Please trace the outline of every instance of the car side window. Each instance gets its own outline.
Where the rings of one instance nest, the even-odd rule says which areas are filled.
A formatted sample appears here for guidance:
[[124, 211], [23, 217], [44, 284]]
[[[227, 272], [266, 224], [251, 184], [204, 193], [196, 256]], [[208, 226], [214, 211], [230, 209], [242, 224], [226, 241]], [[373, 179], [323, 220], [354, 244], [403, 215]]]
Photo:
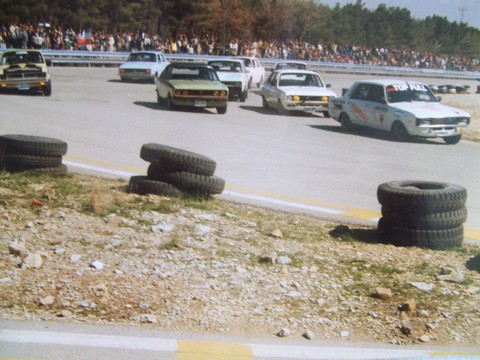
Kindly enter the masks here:
[[370, 85], [370, 88], [366, 100], [379, 103], [385, 103], [385, 96], [383, 86], [377, 85]]
[[361, 84], [359, 85], [358, 85], [354, 92], [352, 96], [353, 99], [363, 100], [367, 100], [367, 99], [369, 92], [369, 88], [368, 84]]

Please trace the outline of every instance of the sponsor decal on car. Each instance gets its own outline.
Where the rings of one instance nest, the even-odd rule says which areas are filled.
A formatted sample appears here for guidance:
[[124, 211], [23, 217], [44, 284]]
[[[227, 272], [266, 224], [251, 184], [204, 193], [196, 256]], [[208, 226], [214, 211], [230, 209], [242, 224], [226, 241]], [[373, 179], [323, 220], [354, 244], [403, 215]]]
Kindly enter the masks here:
[[351, 107], [352, 107], [353, 112], [361, 119], [366, 122], [368, 122], [368, 117], [363, 111], [356, 103], [352, 103]]

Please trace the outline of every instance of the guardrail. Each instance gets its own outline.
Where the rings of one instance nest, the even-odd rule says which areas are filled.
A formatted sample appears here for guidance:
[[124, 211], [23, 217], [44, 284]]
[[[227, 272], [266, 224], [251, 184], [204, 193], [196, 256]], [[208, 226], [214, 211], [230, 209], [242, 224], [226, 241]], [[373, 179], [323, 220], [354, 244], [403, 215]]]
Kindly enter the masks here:
[[[313, 70], [328, 73], [344, 73], [374, 75], [409, 76], [453, 79], [474, 80], [480, 80], [480, 72], [452, 71], [433, 69], [407, 68], [388, 66], [377, 66], [311, 61], [305, 61]], [[130, 53], [126, 52], [76, 51], [41, 50], [45, 57], [51, 62], [52, 66], [85, 66], [89, 67], [96, 66], [117, 66], [126, 61]], [[188, 55], [186, 54], [164, 54], [169, 61], [186, 61], [205, 62], [212, 59], [217, 59], [221, 56]], [[259, 61], [267, 70], [271, 70], [279, 60], [261, 58]]]

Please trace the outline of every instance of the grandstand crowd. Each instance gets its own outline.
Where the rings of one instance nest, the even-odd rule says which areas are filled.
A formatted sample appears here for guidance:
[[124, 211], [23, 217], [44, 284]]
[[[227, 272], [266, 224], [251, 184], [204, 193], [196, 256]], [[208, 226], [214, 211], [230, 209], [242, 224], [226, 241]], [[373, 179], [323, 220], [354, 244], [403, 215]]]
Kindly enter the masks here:
[[463, 71], [480, 71], [480, 59], [473, 59], [445, 54], [441, 55], [412, 50], [404, 50], [351, 45], [329, 44], [313, 44], [303, 41], [293, 40], [284, 42], [278, 41], [255, 40], [244, 42], [237, 39], [233, 39], [225, 43], [217, 36], [210, 34], [203, 34], [202, 36], [182, 34], [175, 38], [164, 38], [156, 34], [149, 34], [145, 32], [125, 32], [110, 34], [100, 31], [93, 32], [84, 30], [77, 31], [71, 28], [65, 28], [41, 24], [37, 25], [25, 24], [9, 24], [0, 27], [0, 48], [26, 48], [64, 50], [83, 50], [115, 52], [113, 51], [128, 52], [143, 50], [157, 50], [167, 53], [198, 55], [234, 55], [255, 56], [261, 58], [345, 63], [382, 66], [390, 66], [416, 68], [426, 68]]

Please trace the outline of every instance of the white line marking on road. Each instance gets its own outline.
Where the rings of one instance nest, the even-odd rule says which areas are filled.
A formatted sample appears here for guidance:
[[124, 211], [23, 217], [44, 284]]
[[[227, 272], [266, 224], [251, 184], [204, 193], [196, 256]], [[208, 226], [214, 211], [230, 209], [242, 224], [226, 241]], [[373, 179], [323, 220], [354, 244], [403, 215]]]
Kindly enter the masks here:
[[115, 175], [125, 178], [128, 178], [132, 176], [139, 175], [134, 173], [119, 170], [111, 169], [107, 169], [103, 167], [75, 162], [66, 160], [64, 160], [63, 163], [68, 166], [71, 166], [77, 168], [99, 172]]

